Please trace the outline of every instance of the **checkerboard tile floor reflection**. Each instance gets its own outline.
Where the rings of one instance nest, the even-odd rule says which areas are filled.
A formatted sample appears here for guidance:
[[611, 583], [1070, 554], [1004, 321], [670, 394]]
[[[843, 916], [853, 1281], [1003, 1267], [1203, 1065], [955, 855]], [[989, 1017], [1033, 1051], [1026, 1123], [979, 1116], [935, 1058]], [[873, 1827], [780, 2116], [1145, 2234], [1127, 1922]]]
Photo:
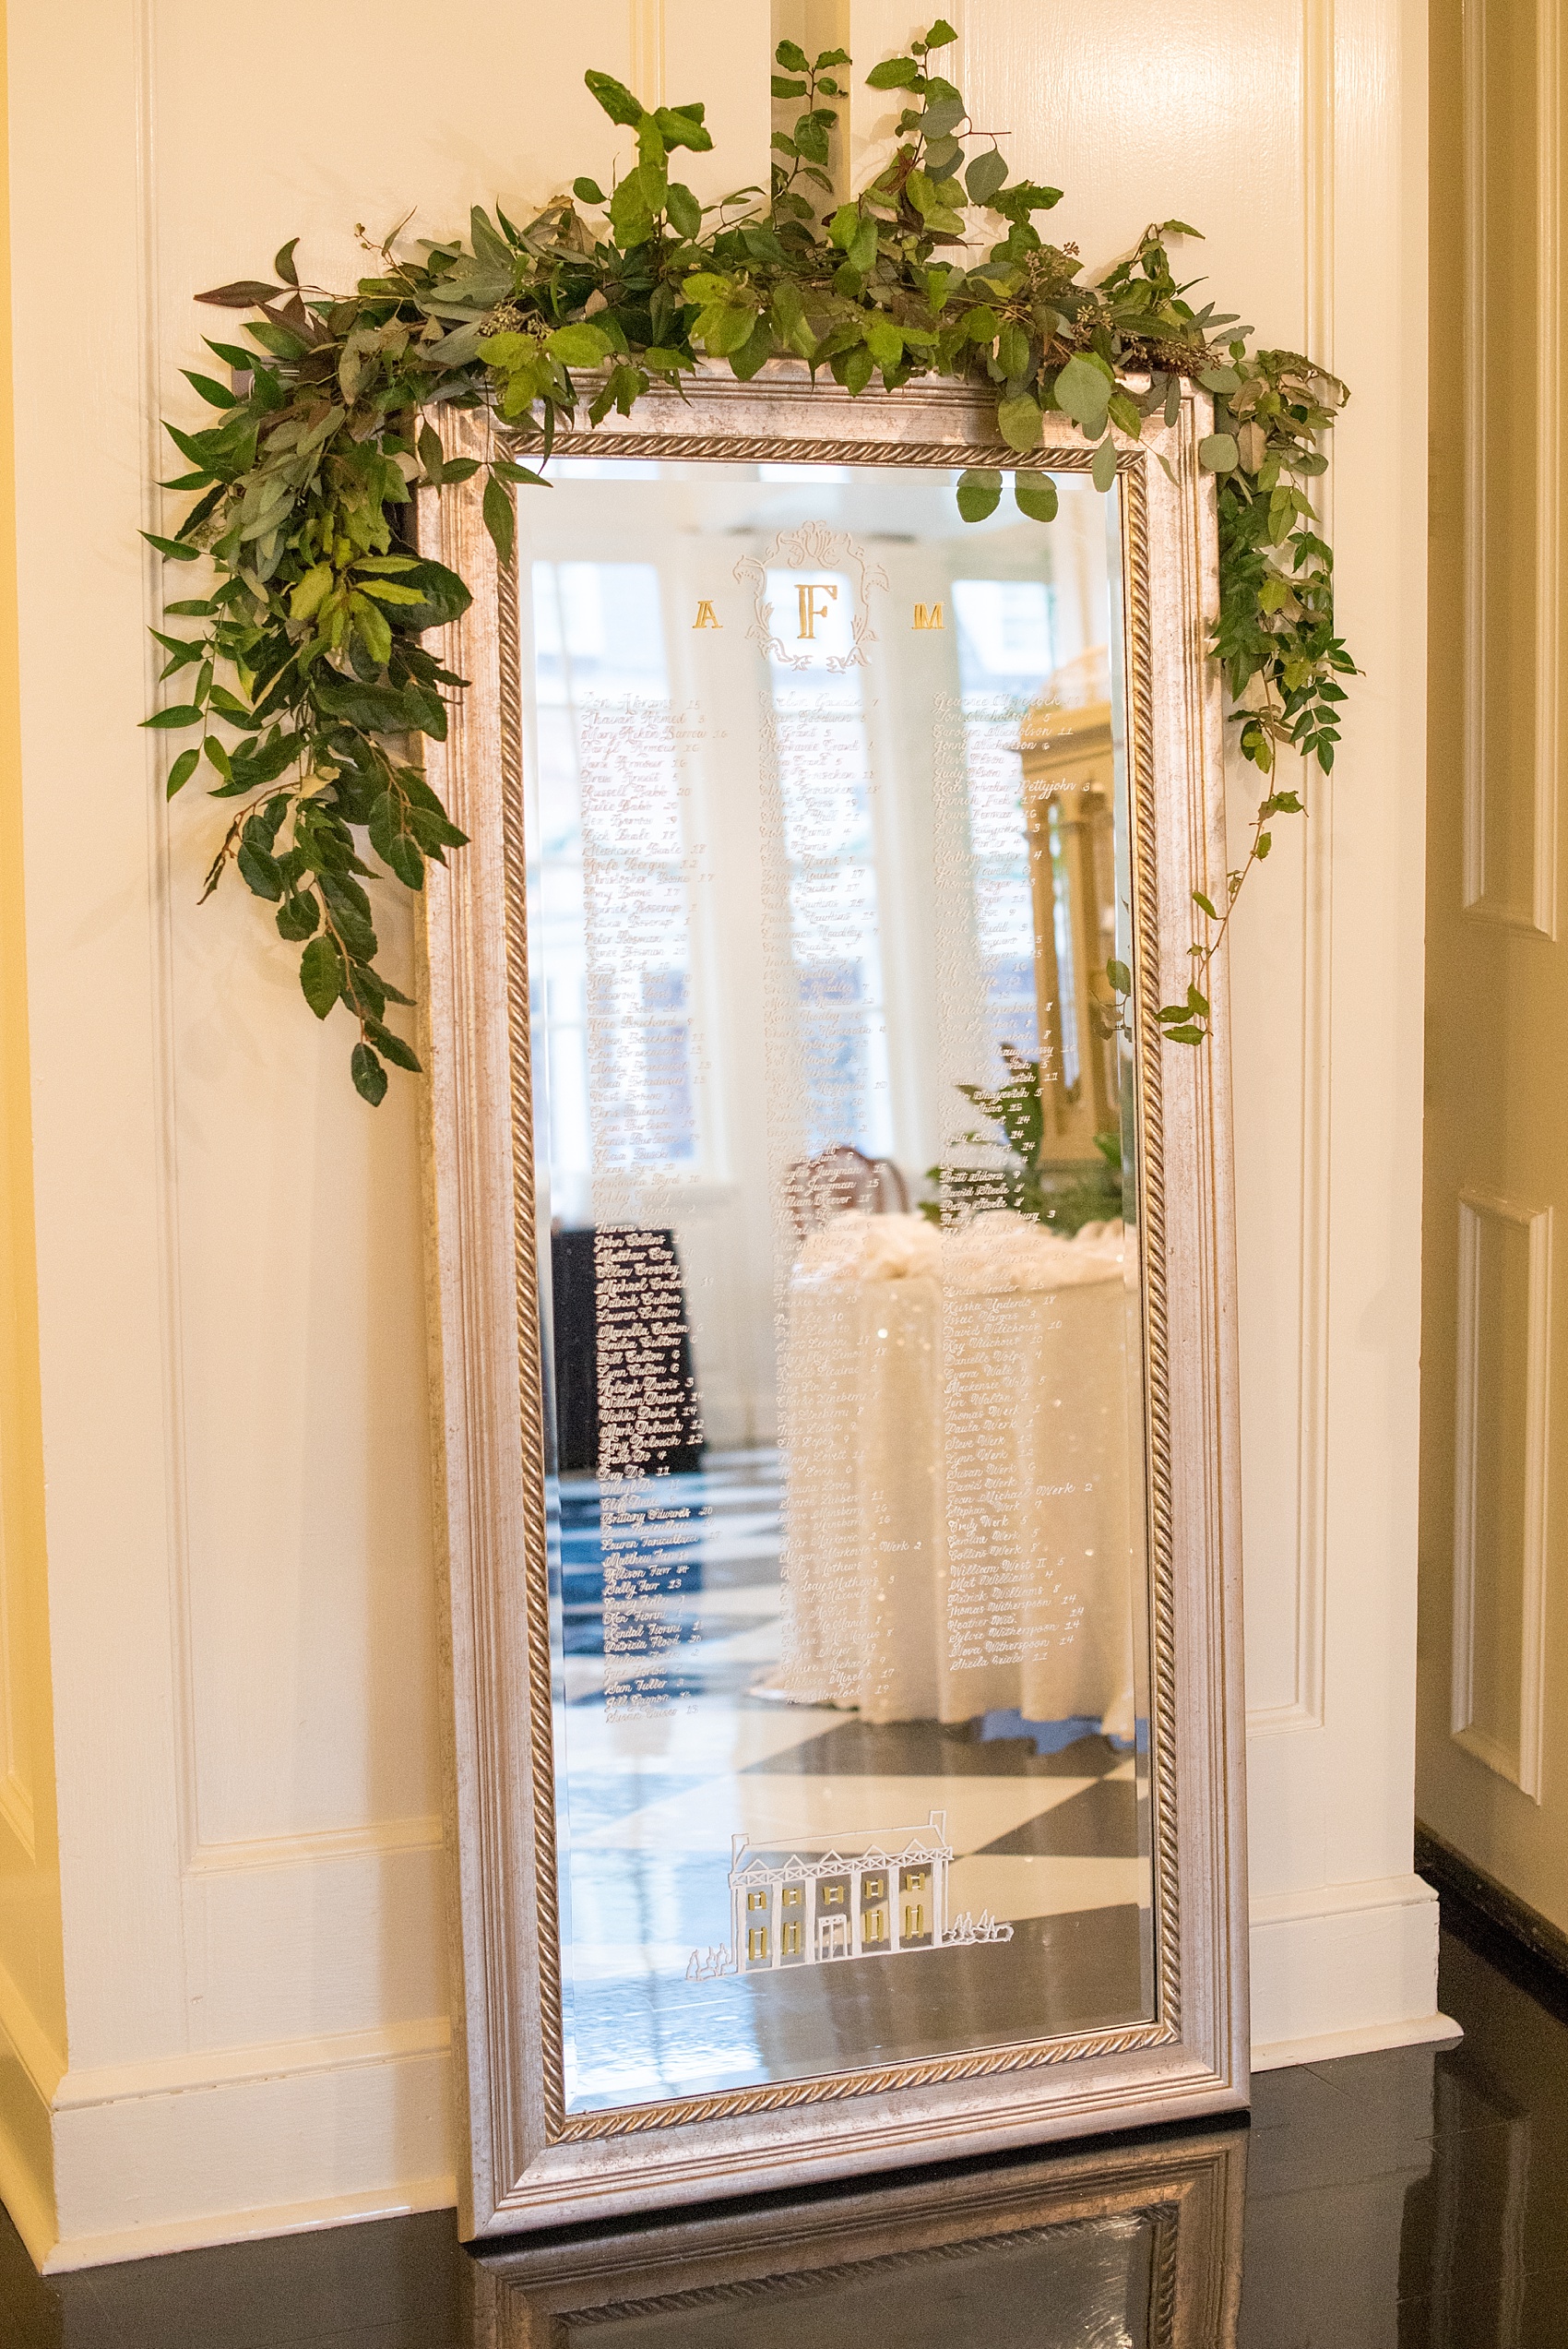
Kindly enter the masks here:
[[[592, 1479], [562, 1480], [561, 1593], [566, 1702], [564, 1784], [559, 1789], [570, 2103], [577, 2109], [712, 2091], [742, 2083], [1125, 2022], [1153, 2009], [1148, 1811], [1141, 1761], [1086, 1723], [1028, 1723], [997, 1714], [968, 1723], [869, 1723], [844, 1712], [771, 1700], [764, 1685], [778, 1658], [780, 1484], [776, 1452], [712, 1455], [702, 1474], [659, 1480], [641, 1523], [618, 1495], [608, 1533]], [[775, 1854], [921, 1825], [942, 1813], [952, 1859], [946, 1912], [1011, 1923], [1009, 1943], [903, 1952], [901, 1958], [688, 1981], [693, 1957], [731, 1944], [731, 1837]], [[636, 1585], [666, 1630], [657, 1675], [664, 1710], [607, 1711], [606, 1585], [605, 1556], [637, 1542]]]

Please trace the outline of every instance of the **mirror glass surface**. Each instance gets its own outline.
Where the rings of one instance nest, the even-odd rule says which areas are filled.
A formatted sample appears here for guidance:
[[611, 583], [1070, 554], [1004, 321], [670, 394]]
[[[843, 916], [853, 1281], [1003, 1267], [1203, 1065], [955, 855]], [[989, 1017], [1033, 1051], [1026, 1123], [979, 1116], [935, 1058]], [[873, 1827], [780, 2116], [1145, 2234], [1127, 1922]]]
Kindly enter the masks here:
[[1106, 966], [1134, 961], [1123, 686], [1120, 500], [1063, 473], [1057, 520], [958, 519], [953, 472], [913, 467], [592, 460], [558, 461], [553, 490], [518, 496], [534, 1110], [546, 1406], [562, 1982], [567, 2110], [580, 2112], [909, 2062], [1147, 2020], [1156, 2010], [1149, 1801], [1144, 1379], [1132, 1037]]

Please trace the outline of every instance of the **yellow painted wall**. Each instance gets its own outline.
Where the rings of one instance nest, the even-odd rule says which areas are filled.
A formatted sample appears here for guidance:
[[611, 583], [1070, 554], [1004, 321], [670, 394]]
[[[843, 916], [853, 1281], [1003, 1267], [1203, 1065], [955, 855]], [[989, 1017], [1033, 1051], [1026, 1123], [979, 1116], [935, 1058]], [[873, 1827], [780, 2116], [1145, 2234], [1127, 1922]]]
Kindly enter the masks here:
[[[8, 175], [0, 175], [0, 2185], [30, 2246], [53, 2237], [53, 2160], [47, 2106], [65, 2061], [65, 2023], [53, 1742], [34, 1239], [22, 827]], [[6, 121], [5, 45], [0, 36], [0, 128]]]

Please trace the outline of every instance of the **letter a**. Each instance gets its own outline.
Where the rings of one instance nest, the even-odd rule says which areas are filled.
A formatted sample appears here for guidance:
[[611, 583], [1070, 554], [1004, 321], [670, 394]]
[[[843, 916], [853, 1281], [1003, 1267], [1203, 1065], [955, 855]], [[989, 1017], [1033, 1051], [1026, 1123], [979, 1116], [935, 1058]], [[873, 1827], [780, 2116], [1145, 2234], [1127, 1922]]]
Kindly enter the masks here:
[[718, 621], [712, 602], [705, 598], [698, 601], [695, 619], [692, 625], [695, 629], [721, 628], [722, 624]]

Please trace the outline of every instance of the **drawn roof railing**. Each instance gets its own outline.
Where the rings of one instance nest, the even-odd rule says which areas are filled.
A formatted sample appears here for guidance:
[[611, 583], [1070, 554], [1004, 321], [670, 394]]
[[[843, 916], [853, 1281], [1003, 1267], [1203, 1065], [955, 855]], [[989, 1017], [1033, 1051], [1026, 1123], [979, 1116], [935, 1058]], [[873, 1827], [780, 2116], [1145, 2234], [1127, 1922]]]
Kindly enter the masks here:
[[869, 1830], [762, 1831], [751, 1836], [740, 1832], [731, 1838], [731, 1878], [738, 1882], [748, 1877], [780, 1874], [802, 1878], [856, 1867], [892, 1866], [917, 1858], [932, 1859], [954, 1857], [945, 1834], [945, 1812], [933, 1809], [926, 1825]]

